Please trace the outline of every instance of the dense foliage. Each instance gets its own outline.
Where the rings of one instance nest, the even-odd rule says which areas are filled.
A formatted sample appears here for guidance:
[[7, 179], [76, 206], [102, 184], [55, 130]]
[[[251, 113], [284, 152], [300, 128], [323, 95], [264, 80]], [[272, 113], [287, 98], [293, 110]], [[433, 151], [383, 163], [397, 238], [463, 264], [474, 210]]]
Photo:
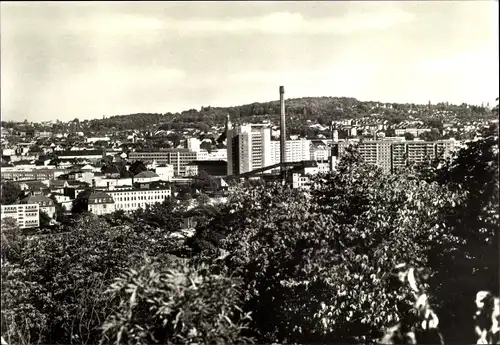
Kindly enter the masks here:
[[132, 269], [121, 275], [111, 287], [111, 294], [119, 298], [121, 302], [116, 312], [109, 317], [103, 328], [104, 332], [102, 343], [139, 344], [194, 344], [230, 344], [249, 343], [250, 339], [240, 336], [241, 331], [247, 328], [248, 315], [244, 314], [239, 306], [241, 297], [241, 282], [237, 279], [209, 273], [205, 267], [194, 268], [183, 262], [172, 263], [168, 265], [148, 260], [136, 270]]
[[16, 184], [12, 182], [8, 181], [2, 181], [0, 187], [0, 205], [5, 205], [10, 204], [14, 202], [19, 198], [22, 193], [20, 187]]
[[[259, 343], [339, 343], [376, 341], [382, 328], [389, 327], [402, 318], [411, 320], [413, 313], [408, 287], [397, 283], [392, 268], [401, 263], [429, 270], [429, 297], [440, 319], [440, 325], [445, 341], [474, 343], [472, 322], [474, 296], [480, 290], [498, 291], [498, 145], [494, 137], [472, 142], [453, 159], [441, 161], [417, 169], [409, 168], [396, 175], [386, 174], [378, 168], [364, 164], [357, 153], [349, 150], [336, 172], [320, 175], [312, 180], [310, 191], [294, 190], [280, 184], [246, 184], [236, 189], [225, 204], [214, 204], [203, 195], [193, 200], [170, 199], [130, 215], [119, 211], [102, 219], [86, 214], [65, 234], [22, 237], [13, 227], [2, 231], [2, 335], [10, 344], [38, 343], [68, 344], [115, 343], [139, 344], [164, 343], [243, 343], [253, 339]], [[186, 242], [171, 235], [179, 230], [185, 217], [196, 219], [196, 234]], [[200, 178], [199, 187], [209, 186], [210, 182]]]

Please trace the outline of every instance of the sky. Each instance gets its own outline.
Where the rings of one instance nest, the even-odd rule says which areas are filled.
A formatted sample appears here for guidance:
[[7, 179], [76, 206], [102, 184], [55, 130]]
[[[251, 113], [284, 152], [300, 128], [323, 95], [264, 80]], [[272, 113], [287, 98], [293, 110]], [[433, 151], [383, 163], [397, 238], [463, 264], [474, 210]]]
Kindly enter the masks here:
[[0, 2], [1, 46], [1, 120], [35, 121], [87, 119], [142, 112], [166, 113], [211, 106], [231, 106], [279, 99], [279, 85], [285, 85], [285, 98], [324, 96], [351, 97], [364, 101], [431, 103], [443, 102], [479, 104], [489, 102], [493, 104], [499, 92], [498, 2], [493, 0], [477, 1], [400, 1], [380, 2], [376, 1], [216, 2]]

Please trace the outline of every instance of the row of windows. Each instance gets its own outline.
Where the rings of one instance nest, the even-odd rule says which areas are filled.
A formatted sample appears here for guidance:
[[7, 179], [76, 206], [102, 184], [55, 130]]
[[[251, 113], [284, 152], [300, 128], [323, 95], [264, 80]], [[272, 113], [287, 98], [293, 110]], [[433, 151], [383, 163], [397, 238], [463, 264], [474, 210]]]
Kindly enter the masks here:
[[117, 203], [116, 205], [116, 209], [135, 209], [140, 207], [145, 208], [147, 204], [148, 205], [152, 205], [156, 203], [160, 203], [157, 201], [153, 202], [149, 202], [135, 203]]
[[163, 194], [159, 195], [140, 196], [122, 197], [115, 197], [115, 200], [118, 201], [127, 201], [146, 200], [160, 200], [164, 199], [167, 195], [168, 194]]

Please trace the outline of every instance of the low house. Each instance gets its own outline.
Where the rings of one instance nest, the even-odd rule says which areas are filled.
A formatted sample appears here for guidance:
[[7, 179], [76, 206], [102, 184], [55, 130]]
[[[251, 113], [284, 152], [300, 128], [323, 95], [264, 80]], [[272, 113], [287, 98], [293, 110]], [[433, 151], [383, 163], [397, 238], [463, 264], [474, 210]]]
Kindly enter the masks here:
[[148, 183], [160, 181], [160, 176], [154, 172], [150, 171], [143, 171], [138, 174], [134, 176], [133, 181], [136, 183]]
[[25, 181], [21, 182], [18, 184], [21, 190], [26, 192], [27, 191], [31, 192], [34, 195], [43, 195], [45, 190], [47, 189], [47, 185], [42, 182], [38, 180], [34, 180], [36, 181]]
[[64, 194], [64, 189], [68, 187], [69, 185], [68, 181], [64, 180], [50, 180], [49, 185], [49, 187], [53, 193], [54, 192]]
[[94, 214], [98, 215], [102, 215], [112, 213], [115, 211], [115, 203], [112, 197], [108, 194], [102, 191], [93, 191], [88, 198], [88, 211]]

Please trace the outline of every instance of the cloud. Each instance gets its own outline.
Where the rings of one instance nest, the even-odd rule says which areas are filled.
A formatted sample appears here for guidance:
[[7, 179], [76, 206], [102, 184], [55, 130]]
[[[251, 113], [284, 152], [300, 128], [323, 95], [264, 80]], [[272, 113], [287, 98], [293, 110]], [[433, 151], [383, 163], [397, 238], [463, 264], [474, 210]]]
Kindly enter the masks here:
[[148, 39], [147, 32], [156, 35], [171, 32], [181, 35], [198, 35], [229, 34], [233, 35], [250, 34], [281, 34], [285, 35], [302, 34], [310, 35], [315, 34], [329, 34], [346, 35], [359, 32], [387, 29], [396, 25], [407, 23], [414, 19], [413, 15], [396, 8], [364, 12], [350, 12], [343, 16], [315, 17], [306, 18], [299, 12], [275, 12], [258, 16], [243, 16], [229, 19], [221, 18], [217, 19], [213, 18], [162, 18], [153, 15], [149, 16], [129, 14], [112, 14], [76, 17], [67, 23], [66, 29], [75, 32], [94, 30], [104, 35], [131, 34], [145, 33], [144, 39]]

